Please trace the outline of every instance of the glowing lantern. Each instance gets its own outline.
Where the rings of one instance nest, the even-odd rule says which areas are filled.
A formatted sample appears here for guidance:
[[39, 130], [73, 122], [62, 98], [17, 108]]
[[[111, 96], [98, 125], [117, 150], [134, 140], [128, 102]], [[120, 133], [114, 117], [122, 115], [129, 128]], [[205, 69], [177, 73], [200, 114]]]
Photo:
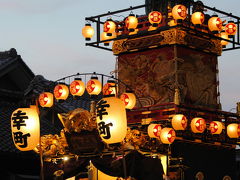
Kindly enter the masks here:
[[[228, 34], [225, 32], [221, 32], [219, 36], [224, 39], [229, 40], [230, 40]], [[225, 46], [230, 42], [223, 40], [221, 40], [221, 44], [223, 47], [227, 47]]]
[[102, 86], [99, 80], [98, 81], [98, 77], [91, 77], [91, 78], [87, 83], [87, 89], [86, 87], [87, 92], [91, 95], [97, 95], [101, 92]]
[[123, 93], [120, 97], [120, 99], [124, 102], [126, 110], [127, 109], [131, 109], [135, 106], [136, 102], [136, 98], [135, 94], [134, 94], [130, 92], [125, 92], [127, 93]]
[[171, 122], [174, 129], [177, 130], [185, 130], [187, 126], [187, 119], [184, 115], [180, 114], [175, 114], [177, 115], [174, 115]]
[[149, 137], [154, 138], [159, 138], [160, 136], [161, 129], [162, 131], [161, 125], [157, 124], [150, 124], [148, 127], [148, 133]]
[[205, 18], [203, 13], [201, 12], [196, 12], [192, 14], [191, 19], [192, 23], [195, 25], [199, 25], [203, 24]]
[[215, 16], [214, 16], [210, 18], [208, 22], [208, 26], [210, 31], [211, 31], [215, 34], [222, 30], [222, 24], [223, 24], [221, 19], [219, 17]]
[[134, 32], [134, 31], [137, 27], [138, 23], [138, 19], [136, 18], [134, 14], [131, 14], [126, 18], [125, 23], [126, 27], [130, 32]]
[[19, 150], [24, 151], [28, 151], [32, 150], [38, 145], [40, 136], [40, 130], [39, 117], [37, 112], [36, 109], [32, 108], [19, 108], [12, 113], [11, 119], [11, 123], [12, 137], [15, 145]]
[[225, 31], [229, 36], [230, 38], [234, 37], [235, 33], [236, 35], [237, 30], [237, 26], [233, 21], [229, 21], [227, 25], [225, 27]]
[[149, 22], [151, 23], [153, 27], [157, 27], [157, 26], [162, 20], [162, 14], [159, 12], [157, 11], [153, 11], [149, 13], [148, 18]]
[[52, 107], [54, 101], [53, 96], [53, 94], [49, 92], [44, 92], [43, 94], [42, 92], [39, 96], [39, 103], [41, 107]]
[[174, 141], [176, 137], [176, 133], [175, 133], [174, 129], [170, 128], [163, 128], [160, 133], [160, 138], [162, 143], [167, 144], [172, 144]]
[[116, 86], [116, 82], [113, 80], [108, 80], [107, 82], [103, 87], [103, 95], [116, 95], [117, 87]]
[[97, 114], [97, 125], [100, 136], [105, 143], [110, 144], [115, 143], [119, 143], [123, 141], [127, 133], [127, 123], [126, 112], [124, 104], [121, 100], [115, 97], [106, 97], [99, 101], [96, 106]]
[[212, 134], [221, 134], [223, 127], [223, 126], [222, 122], [216, 121], [212, 121], [210, 124], [209, 128]]
[[69, 91], [68, 86], [62, 83], [58, 84], [56, 87], [55, 85], [54, 92], [54, 97], [58, 100], [63, 100], [67, 99], [68, 95], [69, 95]]
[[206, 128], [206, 123], [204, 119], [202, 118], [194, 118], [193, 120], [192, 118], [191, 124], [191, 128], [194, 133], [203, 133]]
[[88, 41], [91, 40], [91, 38], [92, 38], [94, 34], [94, 30], [91, 26], [91, 24], [87, 24], [83, 27], [82, 31], [82, 35], [86, 38], [84, 39]]
[[70, 87], [70, 93], [74, 96], [82, 96], [84, 94], [85, 90], [85, 85], [81, 78], [75, 78], [73, 82], [71, 82]]
[[174, 6], [172, 10], [172, 14], [173, 18], [179, 22], [180, 20], [180, 22], [186, 18], [187, 16], [187, 8], [183, 5], [178, 5]]
[[104, 28], [103, 26], [104, 30], [104, 32], [108, 33], [105, 35], [109, 36], [112, 36], [112, 33], [115, 32], [116, 28], [116, 26], [115, 22], [112, 21], [112, 19], [108, 19], [104, 24]]
[[227, 135], [231, 138], [239, 138], [240, 136], [240, 124], [234, 123], [230, 124], [227, 126]]
[[[111, 36], [107, 35], [107, 33], [106, 32], [102, 32], [101, 35], [101, 41], [104, 41], [104, 45], [106, 46], [110, 46], [109, 45], [111, 41], [110, 39], [112, 39], [116, 38], [116, 34], [114, 31]], [[110, 41], [105, 41], [105, 40], [109, 40]]]

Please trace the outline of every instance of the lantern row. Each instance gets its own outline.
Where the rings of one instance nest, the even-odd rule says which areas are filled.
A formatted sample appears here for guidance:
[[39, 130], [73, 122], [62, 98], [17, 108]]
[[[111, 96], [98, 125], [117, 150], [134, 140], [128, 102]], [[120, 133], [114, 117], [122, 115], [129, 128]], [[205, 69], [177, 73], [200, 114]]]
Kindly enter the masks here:
[[[54, 102], [54, 98], [57, 100], [65, 100], [69, 97], [69, 92], [74, 96], [81, 96], [84, 94], [85, 90], [87, 91], [89, 95], [99, 95], [102, 90], [103, 95], [106, 96], [116, 96], [117, 92], [117, 85], [115, 81], [113, 80], [108, 80], [106, 84], [105, 84], [102, 89], [102, 85], [101, 83], [98, 79], [97, 77], [91, 77], [91, 78], [87, 83], [85, 87], [85, 85], [81, 78], [75, 78], [71, 83], [69, 87], [65, 84], [64, 83], [60, 83], [56, 85], [53, 91], [53, 95], [51, 92], [44, 92], [40, 94], [38, 99], [39, 101], [40, 106], [45, 107], [52, 107]], [[120, 99], [124, 102], [126, 110], [127, 109], [131, 109], [135, 106], [136, 102], [136, 97], [134, 93], [130, 92], [126, 92], [122, 94], [121, 93]]]
[[[213, 15], [208, 21], [208, 28], [213, 34], [217, 34], [217, 36], [223, 39], [229, 40], [234, 37], [234, 36], [237, 32], [237, 25], [233, 22], [235, 21], [229, 21], [224, 27], [223, 25], [223, 21], [217, 15]], [[104, 41], [104, 45], [109, 45], [110, 41], [106, 41], [104, 40], [112, 39], [116, 38], [118, 34], [117, 33], [117, 24], [110, 18], [105, 21], [105, 22], [103, 26], [103, 31], [101, 35], [101, 40]], [[187, 13], [187, 8], [183, 5], [180, 4], [173, 7], [172, 12], [168, 14], [174, 19], [167, 23], [171, 26], [176, 26], [178, 22], [179, 23], [180, 23], [187, 18], [188, 14]], [[149, 30], [156, 30], [158, 25], [162, 22], [163, 16], [161, 12], [155, 11], [151, 11], [148, 16], [148, 20], [151, 24], [153, 26], [150, 26]], [[138, 25], [138, 19], [135, 15], [131, 13], [125, 20], [125, 25], [131, 35], [131, 33], [135, 32], [136, 29]], [[203, 24], [205, 20], [205, 16], [203, 12], [194, 12], [191, 16], [191, 20], [192, 24], [198, 27]], [[94, 30], [91, 26], [91, 24], [86, 24], [84, 28], [82, 30], [82, 34], [85, 38], [87, 40], [91, 40], [94, 34]], [[224, 40], [221, 40], [221, 42], [222, 46], [226, 46], [229, 42]]]
[[[150, 124], [148, 127], [148, 133], [149, 137], [154, 138], [160, 138], [161, 142], [165, 144], [169, 144], [173, 143], [176, 137], [176, 133], [175, 130], [185, 130], [187, 127], [187, 119], [184, 115], [180, 114], [175, 114], [171, 120], [172, 128], [162, 128], [160, 124]], [[193, 133], [203, 133], [207, 127], [205, 119], [198, 117], [192, 119], [191, 124], [191, 129]], [[232, 123], [227, 126], [227, 134], [229, 138], [239, 138], [240, 136], [240, 124], [234, 123]], [[211, 134], [221, 134], [223, 129], [224, 129], [224, 125], [222, 122], [216, 121], [211, 121], [209, 127], [209, 131], [210, 129]]]

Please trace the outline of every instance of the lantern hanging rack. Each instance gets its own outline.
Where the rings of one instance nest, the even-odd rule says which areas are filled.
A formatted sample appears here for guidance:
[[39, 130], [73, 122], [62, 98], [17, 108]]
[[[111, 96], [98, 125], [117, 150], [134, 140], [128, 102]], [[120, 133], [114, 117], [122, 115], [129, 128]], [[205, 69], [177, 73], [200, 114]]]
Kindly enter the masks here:
[[[103, 20], [112, 15], [118, 16], [116, 14], [127, 12], [147, 7], [151, 4], [146, 4], [132, 7], [120, 10], [109, 12], [102, 14], [84, 18], [88, 22], [96, 23], [96, 41], [86, 43], [86, 46], [90, 46], [110, 51], [112, 51], [112, 49], [103, 45], [103, 43], [111, 41], [119, 40], [124, 39], [140, 37], [159, 33], [159, 32], [171, 29], [178, 27], [186, 29], [184, 30], [189, 30], [196, 35], [204, 35], [207, 39], [211, 38], [214, 39], [223, 40], [233, 45], [228, 47], [223, 47], [222, 51], [234, 50], [240, 48], [240, 17], [237, 16], [230, 13], [225, 12], [214, 7], [210, 7], [203, 4], [199, 5], [199, 1], [191, 0], [187, 2], [188, 14], [186, 20], [184, 20], [184, 23], [179, 23], [175, 26], [170, 26], [166, 24], [159, 26], [155, 29], [150, 31], [147, 29], [151, 26], [147, 18], [148, 15], [143, 15], [137, 16], [139, 23], [137, 29], [139, 30], [135, 33], [130, 33], [124, 28], [126, 27], [121, 27], [116, 29], [117, 33], [121, 29], [122, 33], [114, 37], [110, 37], [107, 39], [101, 40], [101, 25], [103, 25], [105, 21]], [[202, 30], [191, 25], [190, 16], [194, 6], [200, 6], [205, 11], [209, 11], [213, 14], [218, 14], [226, 20], [222, 21], [225, 22], [227, 19], [232, 21], [236, 26], [236, 35], [230, 40], [219, 37], [210, 32], [204, 32]], [[124, 25], [124, 21], [116, 21], [117, 25], [122, 26]], [[165, 19], [166, 22], [170, 21], [168, 13], [166, 18]], [[176, 4], [180, 2], [173, 0], [168, 1]], [[166, 16], [166, 12], [165, 15]]]

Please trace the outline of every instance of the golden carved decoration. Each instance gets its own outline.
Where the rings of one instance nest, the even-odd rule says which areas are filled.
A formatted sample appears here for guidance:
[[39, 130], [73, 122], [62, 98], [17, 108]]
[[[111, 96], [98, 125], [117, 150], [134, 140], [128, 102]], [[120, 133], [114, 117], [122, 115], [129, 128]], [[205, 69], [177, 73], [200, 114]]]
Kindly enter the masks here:
[[187, 31], [177, 28], [168, 30], [162, 31], [161, 32], [157, 34], [144, 36], [135, 38], [129, 39], [118, 40], [114, 41], [112, 49], [114, 54], [117, 55], [126, 52], [136, 51], [159, 46], [176, 44], [183, 45], [206, 52], [208, 52], [213, 53], [217, 55], [221, 55], [222, 51], [222, 47], [220, 41], [221, 40], [213, 39], [207, 39], [203, 37], [199, 37], [199, 35], [193, 33], [195, 32], [188, 33]]

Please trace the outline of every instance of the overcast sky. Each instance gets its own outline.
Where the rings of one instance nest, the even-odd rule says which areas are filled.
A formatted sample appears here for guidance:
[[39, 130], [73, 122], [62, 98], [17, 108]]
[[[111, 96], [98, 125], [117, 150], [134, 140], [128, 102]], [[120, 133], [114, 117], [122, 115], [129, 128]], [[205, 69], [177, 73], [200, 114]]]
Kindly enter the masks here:
[[[123, 0], [119, 1], [109, 0], [41, 0], [0, 0], [0, 25], [1, 29], [0, 38], [0, 51], [5, 51], [11, 48], [15, 48], [19, 54], [36, 75], [41, 74], [46, 78], [52, 80], [56, 80], [65, 76], [80, 72], [84, 73], [97, 71], [99, 73], [108, 74], [115, 69], [115, 56], [110, 52], [95, 48], [85, 46], [85, 41], [81, 34], [82, 28], [85, 23], [85, 17], [97, 15], [111, 11], [127, 8], [131, 6], [142, 5], [146, 0]], [[225, 52], [219, 58], [220, 80], [221, 101], [223, 106], [223, 110], [228, 111], [236, 106], [236, 102], [240, 100], [240, 50]], [[215, 7], [227, 12], [231, 12], [235, 15], [240, 16], [239, 8], [240, 4], [240, 0], [202, 0], [206, 5]]]

